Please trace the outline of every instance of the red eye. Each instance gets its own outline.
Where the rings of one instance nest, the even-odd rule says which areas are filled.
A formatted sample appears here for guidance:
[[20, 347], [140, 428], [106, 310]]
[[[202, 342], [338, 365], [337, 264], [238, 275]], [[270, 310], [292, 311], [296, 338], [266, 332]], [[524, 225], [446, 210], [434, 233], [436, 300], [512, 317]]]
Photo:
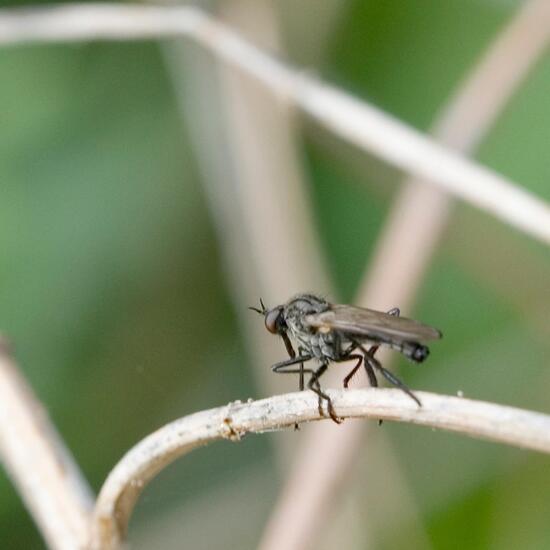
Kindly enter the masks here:
[[278, 334], [278, 327], [280, 322], [279, 318], [282, 312], [280, 308], [275, 308], [265, 313], [265, 323], [266, 329], [270, 332], [274, 334]]

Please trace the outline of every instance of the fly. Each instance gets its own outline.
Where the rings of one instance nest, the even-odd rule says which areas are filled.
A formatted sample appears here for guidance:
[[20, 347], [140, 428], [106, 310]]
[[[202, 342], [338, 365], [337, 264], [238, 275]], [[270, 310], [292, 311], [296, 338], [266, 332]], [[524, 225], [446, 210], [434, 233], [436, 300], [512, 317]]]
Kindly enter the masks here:
[[[357, 361], [343, 381], [343, 387], [347, 388], [350, 380], [363, 364], [371, 386], [378, 387], [376, 371], [391, 383], [403, 391], [421, 407], [421, 402], [408, 387], [393, 374], [382, 366], [374, 356], [381, 345], [395, 349], [417, 364], [423, 362], [430, 353], [425, 342], [441, 338], [441, 332], [433, 327], [400, 316], [400, 310], [396, 308], [383, 312], [348, 305], [332, 304], [316, 294], [304, 293], [294, 297], [284, 304], [268, 310], [260, 299], [261, 309], [253, 307], [251, 309], [263, 315], [267, 331], [282, 337], [290, 359], [272, 365], [273, 372], [299, 374], [299, 389], [304, 390], [304, 374], [311, 375], [306, 386], [318, 395], [319, 412], [323, 416], [322, 401], [326, 402], [329, 415], [334, 422], [341, 423], [335, 412], [330, 397], [321, 388], [319, 381], [331, 362]], [[315, 368], [305, 368], [304, 364], [315, 359], [320, 364]]]

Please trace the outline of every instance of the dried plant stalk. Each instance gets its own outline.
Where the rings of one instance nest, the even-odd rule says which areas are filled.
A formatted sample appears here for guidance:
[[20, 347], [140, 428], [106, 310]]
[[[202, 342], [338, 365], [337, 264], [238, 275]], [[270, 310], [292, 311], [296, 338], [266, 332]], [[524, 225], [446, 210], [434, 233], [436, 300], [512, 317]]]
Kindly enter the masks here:
[[254, 77], [269, 89], [296, 106], [341, 137], [359, 148], [370, 152], [407, 172], [433, 184], [546, 243], [550, 243], [550, 207], [543, 201], [502, 176], [455, 153], [384, 112], [332, 86], [326, 84], [302, 72], [294, 70], [256, 48], [230, 29], [194, 7], [123, 6], [119, 4], [75, 5], [0, 11], [0, 45], [36, 42], [61, 42], [110, 39], [119, 40], [135, 40], [140, 38], [187, 37], [196, 41], [222, 59]]
[[[196, 448], [220, 439], [238, 440], [248, 433], [262, 433], [294, 426], [294, 422], [306, 422], [321, 419], [317, 407], [317, 397], [311, 392], [298, 392], [245, 403], [236, 402], [227, 406], [200, 412], [172, 422], [144, 439], [125, 455], [109, 476], [99, 494], [92, 526], [92, 550], [105, 550], [117, 548], [123, 540], [132, 510], [145, 485], [161, 470], [176, 459]], [[370, 418], [408, 422], [461, 433], [468, 436], [486, 439], [527, 449], [550, 453], [550, 416], [509, 407], [457, 397], [439, 395], [423, 392], [416, 393], [423, 405], [420, 409], [398, 389], [328, 390], [338, 415], [344, 418]]]
[[4, 342], [0, 338], [0, 457], [9, 475], [51, 549], [72, 550], [83, 547], [87, 539], [93, 501], [91, 492], [74, 461], [49, 419], [46, 412], [16, 367]]

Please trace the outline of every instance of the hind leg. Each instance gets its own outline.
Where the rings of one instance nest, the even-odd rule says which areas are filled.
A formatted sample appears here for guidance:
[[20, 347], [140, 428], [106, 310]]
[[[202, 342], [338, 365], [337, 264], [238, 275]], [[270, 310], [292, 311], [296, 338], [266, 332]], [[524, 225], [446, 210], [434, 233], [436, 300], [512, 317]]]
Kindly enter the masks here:
[[[378, 386], [376, 375], [372, 366], [366, 359], [364, 365], [370, 384], [373, 388]], [[361, 362], [359, 359], [358, 362], [349, 374], [344, 378], [344, 388], [348, 389], [349, 382], [360, 367]], [[379, 348], [378, 343], [370, 347], [368, 351], [362, 350], [372, 358]], [[388, 314], [394, 316], [400, 316], [400, 308], [395, 307], [387, 311]], [[358, 347], [354, 344], [348, 351], [348, 353], [352, 351]], [[347, 358], [359, 358], [357, 354], [352, 355], [348, 355]]]
[[396, 376], [388, 370], [383, 367], [378, 360], [373, 357], [371, 357], [367, 354], [364, 361], [369, 361], [372, 366], [377, 370], [391, 383], [400, 389], [405, 393], [418, 404], [419, 407], [423, 406], [420, 401], [408, 387]]

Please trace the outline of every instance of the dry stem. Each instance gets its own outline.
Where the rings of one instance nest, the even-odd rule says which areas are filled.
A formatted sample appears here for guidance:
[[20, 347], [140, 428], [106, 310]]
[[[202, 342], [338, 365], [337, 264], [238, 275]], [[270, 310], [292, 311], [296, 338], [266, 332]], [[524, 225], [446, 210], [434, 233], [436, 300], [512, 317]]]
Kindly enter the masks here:
[[195, 40], [225, 61], [242, 70], [323, 124], [333, 132], [363, 150], [369, 151], [409, 173], [437, 185], [448, 192], [488, 212], [544, 242], [550, 243], [550, 207], [543, 201], [500, 175], [453, 152], [380, 110], [306, 74], [292, 69], [259, 50], [224, 25], [217, 22], [199, 10], [191, 7], [167, 7], [97, 4], [75, 5], [0, 11], [0, 45], [46, 41], [59, 42], [94, 40], [124, 40], [184, 36]]
[[[237, 441], [247, 433], [260, 433], [291, 427], [296, 423], [321, 419], [317, 407], [317, 397], [311, 392], [298, 392], [245, 403], [240, 402], [198, 413], [176, 420], [148, 436], [127, 453], [109, 475], [98, 497], [92, 528], [92, 549], [106, 550], [118, 547], [124, 536], [132, 510], [144, 486], [161, 470], [177, 458], [212, 441], [223, 439]], [[457, 432], [473, 437], [486, 439], [527, 449], [550, 453], [550, 416], [495, 404], [456, 397], [416, 392], [423, 405], [420, 409], [401, 391], [394, 389], [369, 389], [356, 390], [328, 390], [338, 415], [344, 418], [368, 418], [401, 421]]]
[[0, 457], [8, 473], [51, 549], [72, 550], [83, 547], [88, 537], [88, 529], [93, 503], [90, 489], [49, 419], [46, 412], [14, 364], [3, 341], [0, 340]]

